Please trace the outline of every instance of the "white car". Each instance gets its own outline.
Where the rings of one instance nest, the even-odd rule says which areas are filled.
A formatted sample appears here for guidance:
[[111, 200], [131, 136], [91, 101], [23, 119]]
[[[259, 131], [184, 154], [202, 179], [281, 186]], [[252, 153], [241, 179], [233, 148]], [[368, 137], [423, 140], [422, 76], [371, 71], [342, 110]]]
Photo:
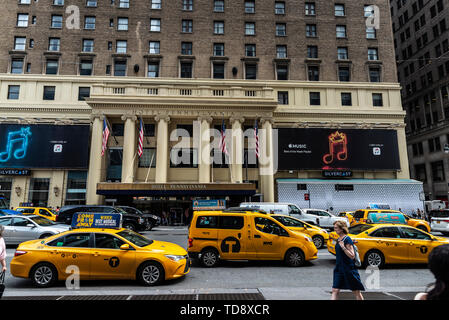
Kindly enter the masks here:
[[43, 238], [69, 230], [71, 228], [69, 225], [61, 224], [57, 224], [43, 217], [35, 215], [20, 216], [19, 215], [0, 216], [0, 225], [4, 226], [5, 229], [3, 235], [6, 244], [19, 244], [26, 241]]
[[334, 222], [339, 221], [343, 221], [349, 228], [350, 224], [346, 217], [340, 217], [333, 215], [325, 210], [319, 209], [312, 209], [310, 208], [306, 209], [302, 208], [301, 211], [300, 219], [306, 222], [310, 222], [322, 228], [333, 229]]
[[449, 210], [434, 210], [430, 212], [431, 216], [431, 229], [432, 231], [441, 232], [444, 236], [449, 236]]

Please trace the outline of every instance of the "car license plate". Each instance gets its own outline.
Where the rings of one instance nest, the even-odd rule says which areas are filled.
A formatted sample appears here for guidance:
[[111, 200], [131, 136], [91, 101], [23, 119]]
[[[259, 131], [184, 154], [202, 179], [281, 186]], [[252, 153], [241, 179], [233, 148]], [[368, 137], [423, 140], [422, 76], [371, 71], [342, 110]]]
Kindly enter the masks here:
[[436, 221], [438, 225], [439, 223], [440, 225], [440, 221]]

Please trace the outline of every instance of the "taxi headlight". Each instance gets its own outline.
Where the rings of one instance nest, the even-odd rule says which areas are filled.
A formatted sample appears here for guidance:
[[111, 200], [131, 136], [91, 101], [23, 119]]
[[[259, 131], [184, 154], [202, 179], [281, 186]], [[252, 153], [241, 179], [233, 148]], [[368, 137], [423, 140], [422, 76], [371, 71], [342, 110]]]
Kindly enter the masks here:
[[183, 259], [185, 259], [185, 256], [181, 255], [165, 255], [165, 257], [166, 257], [173, 261], [177, 262]]

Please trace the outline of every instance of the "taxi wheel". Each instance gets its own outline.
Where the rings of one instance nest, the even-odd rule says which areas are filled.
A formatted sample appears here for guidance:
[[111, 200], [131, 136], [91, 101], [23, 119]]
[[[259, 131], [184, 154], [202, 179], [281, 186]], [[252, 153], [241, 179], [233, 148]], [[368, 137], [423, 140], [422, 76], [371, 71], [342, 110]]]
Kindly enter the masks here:
[[286, 254], [284, 260], [286, 264], [290, 267], [298, 267], [304, 265], [305, 261], [304, 255], [302, 251], [298, 249], [289, 249]]
[[30, 277], [33, 283], [36, 287], [40, 287], [44, 288], [49, 287], [57, 280], [57, 272], [54, 266], [48, 263], [40, 263], [33, 267], [33, 268], [30, 273]]
[[383, 267], [385, 263], [385, 259], [383, 255], [380, 251], [374, 250], [370, 250], [372, 251], [367, 252], [365, 256], [364, 263], [365, 267], [369, 266], [381, 268]]
[[156, 262], [151, 261], [143, 264], [140, 267], [137, 275], [140, 282], [144, 285], [149, 286], [153, 286], [161, 283], [165, 278], [165, 273], [163, 268], [160, 264]]
[[321, 236], [317, 236], [319, 235], [312, 237], [312, 239], [317, 249], [321, 249], [324, 245], [324, 238]]
[[209, 268], [217, 266], [219, 261], [219, 255], [217, 251], [213, 249], [205, 249], [201, 254], [200, 262], [204, 267], [208, 267]]

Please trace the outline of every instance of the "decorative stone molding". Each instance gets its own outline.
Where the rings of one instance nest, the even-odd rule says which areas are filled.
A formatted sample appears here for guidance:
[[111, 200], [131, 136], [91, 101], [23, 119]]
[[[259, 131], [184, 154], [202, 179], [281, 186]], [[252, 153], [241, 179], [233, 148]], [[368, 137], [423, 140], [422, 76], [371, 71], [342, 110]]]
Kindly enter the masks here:
[[244, 117], [232, 116], [230, 119], [231, 124], [233, 124], [235, 122], [240, 122], [238, 123], [243, 124], [245, 120], [245, 118]]
[[137, 120], [137, 116], [132, 114], [124, 114], [126, 115], [122, 115], [121, 118], [122, 121], [125, 121], [129, 119], [133, 121], [136, 121]]
[[262, 126], [263, 124], [264, 126], [265, 122], [269, 122], [272, 126], [274, 123], [274, 119], [272, 118], [261, 118], [260, 120]]
[[213, 122], [213, 118], [210, 116], [198, 116], [197, 119], [197, 121], [202, 122], [202, 121], [206, 121], [209, 125]]
[[154, 118], [155, 121], [158, 122], [162, 120], [168, 123], [170, 122], [170, 117], [167, 115], [156, 115]]
[[94, 120], [98, 118], [99, 119], [102, 121], [106, 118], [105, 117], [103, 114], [96, 113], [94, 113], [90, 115], [90, 119], [92, 123]]

